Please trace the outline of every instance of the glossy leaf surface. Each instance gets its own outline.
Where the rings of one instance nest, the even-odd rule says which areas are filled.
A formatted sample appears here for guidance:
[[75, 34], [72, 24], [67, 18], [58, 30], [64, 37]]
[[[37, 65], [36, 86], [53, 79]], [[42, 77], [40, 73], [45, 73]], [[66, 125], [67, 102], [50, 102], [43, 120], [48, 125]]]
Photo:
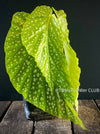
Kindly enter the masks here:
[[[62, 70], [63, 69], [68, 68], [66, 57], [63, 53], [63, 44], [61, 31], [60, 29], [60, 34], [56, 33], [55, 30], [56, 28], [59, 32], [59, 24], [56, 19], [54, 15], [51, 18], [51, 22], [48, 27], [48, 35], [50, 39], [49, 40], [48, 44], [44, 47], [44, 45], [39, 48], [45, 47], [44, 52], [42, 48], [41, 53], [34, 55], [35, 54], [31, 55], [29, 51], [33, 53], [32, 51], [33, 50], [33, 46], [31, 50], [27, 50], [23, 44], [22, 45], [21, 35], [24, 24], [24, 22], [26, 26], [27, 22], [25, 23], [27, 17], [27, 21], [29, 20], [32, 15], [33, 14], [30, 15], [24, 12], [19, 12], [15, 14], [14, 15], [12, 21], [11, 27], [7, 35], [5, 43], [6, 62], [6, 66], [7, 72], [13, 85], [18, 92], [24, 96], [26, 100], [45, 111], [51, 114], [59, 117], [62, 118], [70, 120], [81, 126], [81, 127], [85, 129], [85, 128], [82, 122], [78, 117], [78, 115], [76, 111], [75, 111], [73, 107], [76, 103], [75, 102], [77, 99], [74, 97], [73, 90], [71, 90], [72, 86], [70, 83], [70, 77], [68, 73], [65, 78], [66, 71]], [[37, 57], [38, 61], [44, 60], [40, 58], [47, 58], [47, 61], [51, 56], [51, 60], [50, 64], [49, 62], [47, 63], [51, 66], [44, 68], [51, 72], [48, 74], [55, 73], [50, 76], [54, 77], [54, 79], [52, 83], [50, 78], [49, 80], [54, 87], [53, 88], [53, 93], [52, 93], [50, 88], [50, 84], [47, 80], [45, 75], [42, 73], [41, 69], [36, 61], [35, 55]], [[54, 61], [57, 66], [56, 68], [52, 68], [52, 61]], [[49, 51], [51, 50], [52, 53], [50, 55], [46, 54], [48, 49], [47, 49], [49, 46]], [[39, 54], [42, 55], [42, 54], [48, 57], [39, 56]], [[62, 68], [61, 69], [58, 73], [58, 68]], [[41, 37], [41, 39], [38, 37], [41, 41], [44, 37]], [[49, 9], [51, 14], [51, 9], [48, 8], [48, 11]], [[56, 23], [54, 23], [56, 21], [57, 25], [53, 25]], [[28, 30], [26, 34], [29, 34]], [[62, 38], [58, 39], [58, 36], [60, 37]], [[42, 41], [47, 41], [47, 39], [46, 39]], [[40, 49], [35, 48], [34, 48], [36, 50]], [[57, 77], [54, 75], [57, 74]], [[49, 13], [47, 13], [48, 17]], [[55, 41], [54, 39], [53, 37], [55, 37]], [[63, 64], [62, 66], [62, 62], [63, 60]], [[30, 48], [29, 46], [28, 49]], [[60, 57], [61, 59], [58, 58]], [[64, 89], [63, 91], [61, 90]]]

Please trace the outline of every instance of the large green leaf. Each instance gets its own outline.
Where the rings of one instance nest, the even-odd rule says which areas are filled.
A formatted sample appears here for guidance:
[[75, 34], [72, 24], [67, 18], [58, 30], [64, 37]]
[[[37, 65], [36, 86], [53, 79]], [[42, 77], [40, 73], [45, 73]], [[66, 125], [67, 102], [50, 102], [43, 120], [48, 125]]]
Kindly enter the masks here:
[[[32, 12], [25, 23], [23, 27], [22, 34], [22, 41], [24, 46], [25, 46], [28, 53], [30, 55], [34, 57], [38, 67], [39, 67], [49, 86], [52, 92], [55, 88], [56, 86], [58, 87], [66, 89], [67, 88], [70, 90], [72, 87], [70, 80], [70, 74], [69, 76], [68, 66], [66, 60], [66, 58], [63, 52], [63, 42], [61, 38], [61, 31], [59, 28], [59, 26], [56, 18], [54, 14], [52, 14], [52, 10], [50, 7], [46, 6], [39, 6]], [[43, 12], [43, 16], [42, 14]], [[65, 84], [65, 88], [64, 87]]]
[[[66, 20], [66, 15], [63, 10], [60, 10], [58, 11], [53, 8], [53, 9], [55, 12], [57, 16], [57, 20], [59, 24], [61, 32], [62, 32], [62, 37], [64, 50], [65, 54], [68, 67], [68, 69], [70, 76], [71, 82], [73, 89], [78, 89], [80, 84], [79, 82], [80, 72], [81, 72], [79, 67], [78, 64], [78, 57], [77, 59], [76, 54], [75, 52], [70, 45], [69, 35], [69, 31], [67, 27], [68, 24]], [[77, 106], [78, 101], [77, 103], [78, 92], [77, 91], [74, 95], [76, 102], [76, 104], [75, 104], [78, 110], [78, 104]]]
[[[26, 20], [26, 19], [29, 14], [28, 14], [24, 12], [17, 12], [19, 13], [15, 13], [13, 17], [11, 27], [7, 35], [5, 43], [6, 62], [6, 66], [7, 72], [9, 75], [11, 81], [16, 90], [25, 97], [26, 100], [45, 111], [51, 114], [59, 117], [62, 118], [70, 120], [81, 126], [81, 127], [85, 129], [85, 128], [82, 122], [78, 117], [78, 115], [76, 111], [74, 110], [73, 105], [75, 105], [75, 99], [72, 92], [67, 92], [64, 90], [64, 92], [60, 92], [60, 91], [54, 90], [52, 94], [47, 82], [46, 82], [45, 78], [42, 73], [40, 69], [37, 67], [37, 63], [35, 61], [34, 57], [30, 56], [23, 45], [21, 39], [21, 35], [22, 29]], [[60, 86], [63, 89], [67, 89], [68, 84], [66, 84], [66, 79], [63, 79], [62, 82], [62, 86], [60, 82], [59, 83], [55, 85], [55, 89], [59, 89], [60, 90]], [[61, 49], [58, 48], [59, 55], [61, 53]], [[64, 74], [62, 71], [62, 76], [63, 78]], [[58, 75], [58, 76], [60, 80], [60, 75]], [[53, 59], [53, 54], [52, 57]]]

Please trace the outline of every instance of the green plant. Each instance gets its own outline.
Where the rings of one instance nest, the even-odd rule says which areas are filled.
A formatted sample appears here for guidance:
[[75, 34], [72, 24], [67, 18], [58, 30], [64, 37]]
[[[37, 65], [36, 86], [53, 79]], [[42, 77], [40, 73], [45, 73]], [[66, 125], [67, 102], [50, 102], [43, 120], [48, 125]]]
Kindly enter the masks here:
[[68, 36], [69, 36], [69, 31], [67, 27], [66, 15], [63, 10], [57, 11], [53, 8], [52, 9], [48, 6], [37, 6], [31, 14], [23, 12], [18, 12], [13, 15], [11, 26], [7, 35], [5, 43], [6, 65], [7, 72], [14, 87], [19, 93], [23, 95], [25, 99], [34, 105], [42, 110], [58, 117], [70, 120], [81, 126], [84, 129], [86, 129], [83, 124], [81, 120], [80, 120], [76, 111], [73, 107], [75, 106], [78, 110], [78, 99], [77, 101], [78, 93], [80, 72], [80, 68], [78, 66], [78, 59], [74, 50], [71, 48], [70, 43]]

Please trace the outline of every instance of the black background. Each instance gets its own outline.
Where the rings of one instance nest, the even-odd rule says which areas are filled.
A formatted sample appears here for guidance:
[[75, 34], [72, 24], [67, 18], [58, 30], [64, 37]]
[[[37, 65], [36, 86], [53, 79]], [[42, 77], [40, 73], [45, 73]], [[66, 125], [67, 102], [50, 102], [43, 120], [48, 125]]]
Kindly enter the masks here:
[[[67, 14], [68, 27], [70, 31], [70, 40], [72, 48], [75, 50], [79, 59], [79, 64], [81, 68], [81, 72], [80, 83], [81, 83], [80, 88], [86, 89], [91, 88], [93, 89], [100, 88], [100, 59], [99, 61], [100, 55], [100, 2], [96, 2], [94, 3], [87, 1], [75, 1], [59, 0], [61, 1], [49, 0], [3, 0], [1, 1], [0, 2], [0, 100], [15, 100], [22, 99], [22, 96], [17, 93], [13, 87], [9, 80], [9, 78], [6, 72], [5, 66], [5, 62], [4, 45], [5, 38], [9, 29], [12, 17], [12, 16], [15, 12], [22, 11], [28, 12], [30, 13], [36, 6], [41, 5], [48, 5], [58, 10], [63, 9]], [[79, 98], [82, 99], [100, 98], [100, 92], [96, 93], [80, 92], [79, 94]]]

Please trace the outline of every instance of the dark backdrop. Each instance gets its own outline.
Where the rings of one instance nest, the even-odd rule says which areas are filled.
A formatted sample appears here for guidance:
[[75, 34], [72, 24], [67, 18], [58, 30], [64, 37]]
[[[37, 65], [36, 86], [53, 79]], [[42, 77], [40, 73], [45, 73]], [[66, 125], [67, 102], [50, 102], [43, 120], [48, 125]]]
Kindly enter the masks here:
[[100, 89], [99, 91], [100, 85], [100, 59], [99, 61], [100, 55], [100, 2], [94, 3], [86, 1], [80, 2], [79, 1], [63, 0], [58, 1], [52, 0], [5, 0], [1, 0], [0, 3], [0, 100], [15, 100], [22, 99], [22, 96], [17, 93], [13, 87], [9, 80], [9, 78], [6, 72], [5, 66], [4, 41], [11, 23], [12, 16], [15, 12], [20, 11], [31, 12], [36, 6], [45, 4], [46, 5], [53, 6], [56, 10], [62, 9], [67, 13], [68, 23], [68, 27], [70, 31], [70, 37], [71, 45], [76, 52], [80, 60], [79, 61], [81, 69], [81, 73], [80, 82], [81, 83], [80, 87], [79, 98], [81, 99], [100, 98]]

